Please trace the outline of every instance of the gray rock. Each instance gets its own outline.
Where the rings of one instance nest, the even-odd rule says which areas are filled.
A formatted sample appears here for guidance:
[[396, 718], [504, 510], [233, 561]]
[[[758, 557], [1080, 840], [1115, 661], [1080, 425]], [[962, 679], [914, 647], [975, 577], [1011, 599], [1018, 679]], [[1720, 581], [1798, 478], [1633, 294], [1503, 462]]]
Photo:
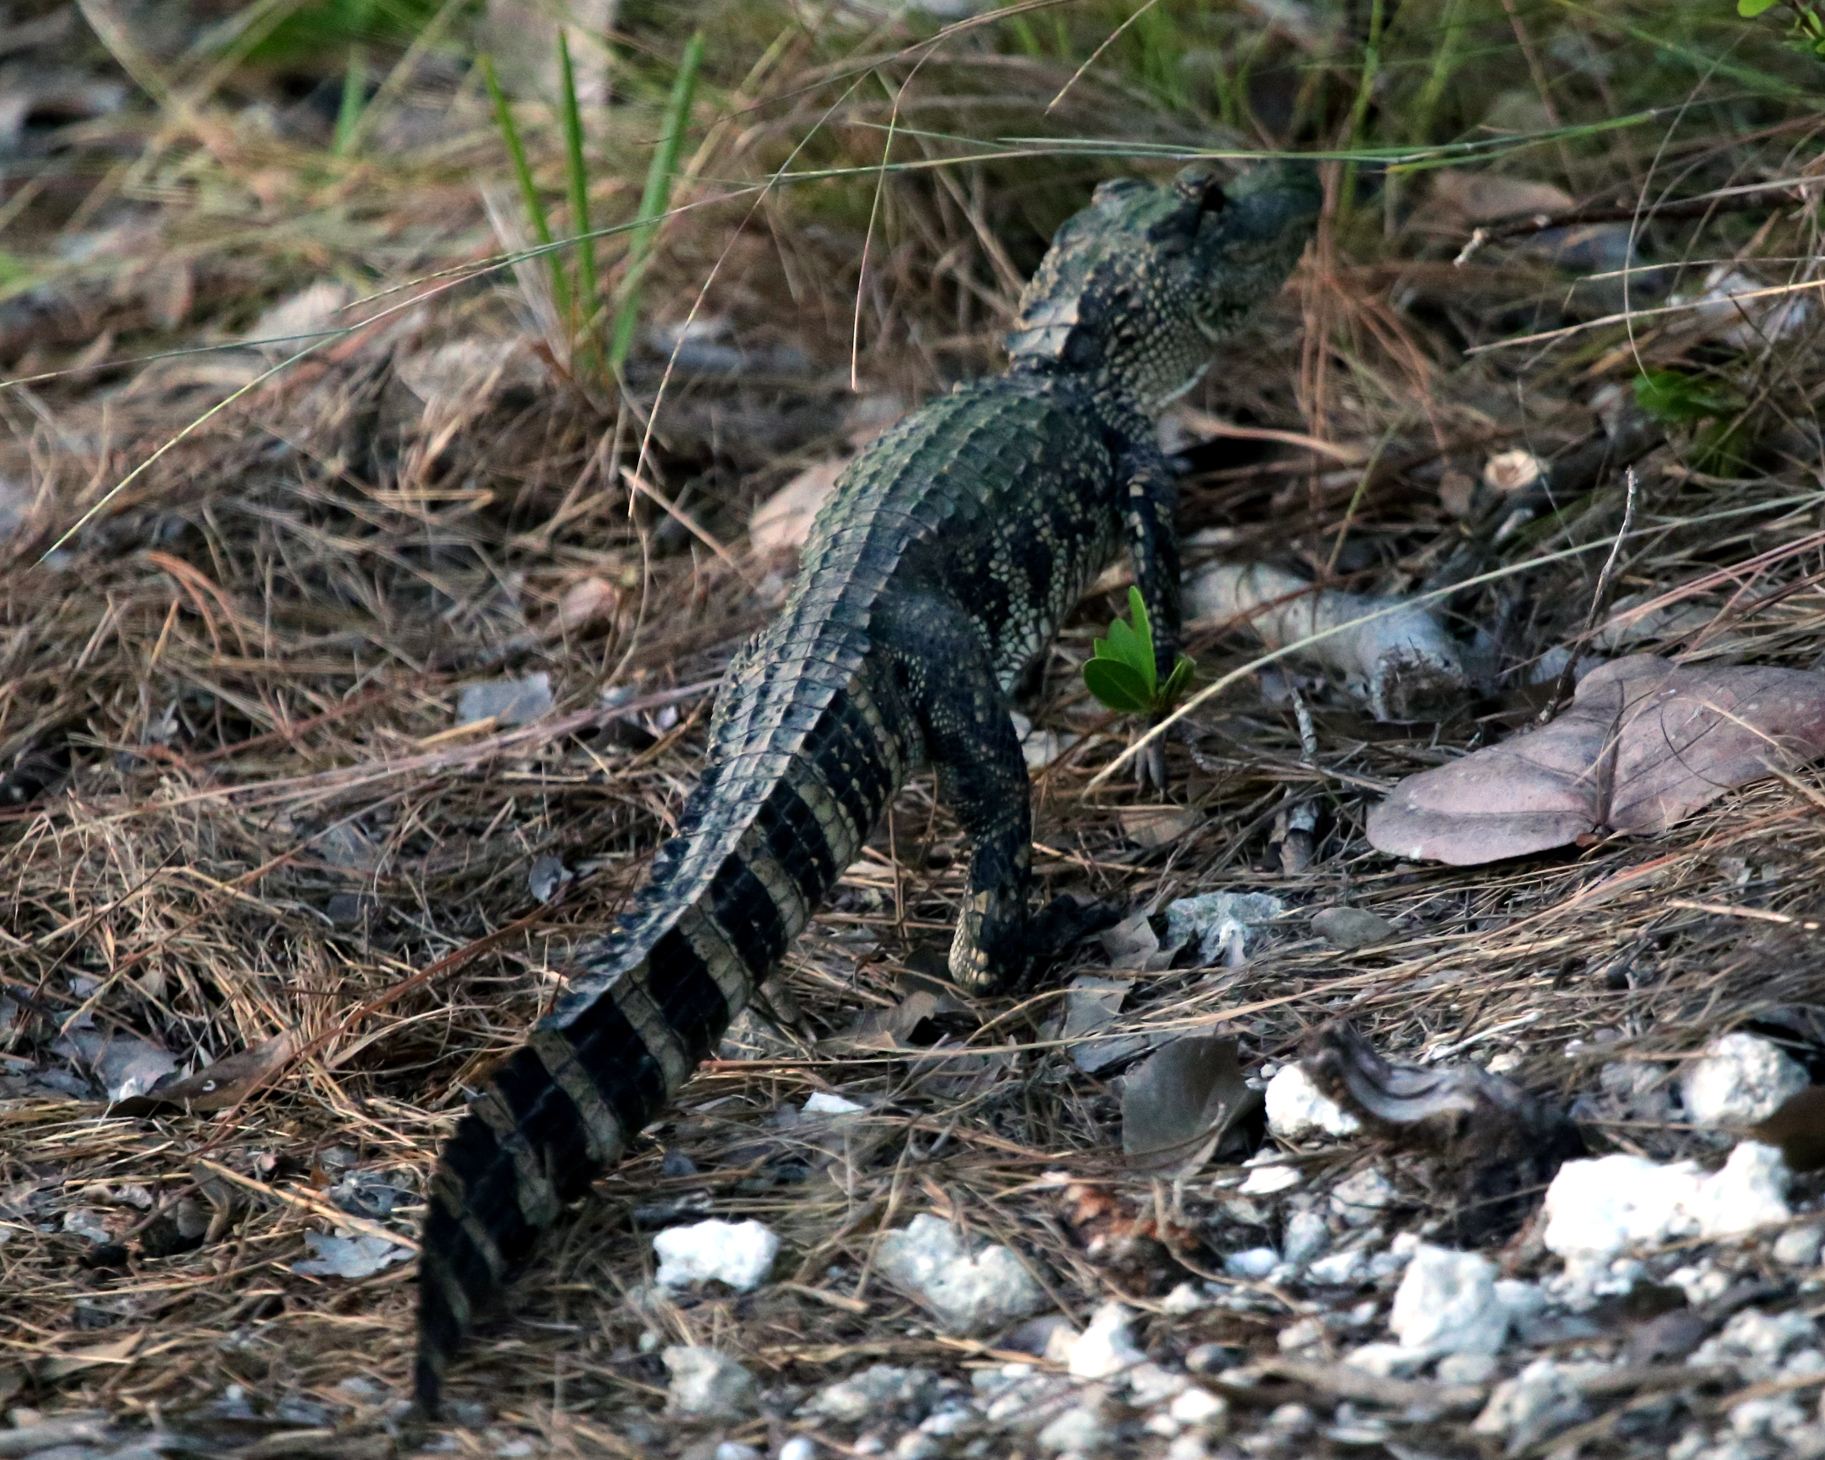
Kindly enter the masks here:
[[503, 726], [528, 723], [550, 711], [554, 703], [549, 673], [540, 671], [518, 679], [500, 679], [474, 682], [461, 687], [456, 724], [465, 725], [489, 719]]
[[889, 1280], [925, 1303], [948, 1331], [961, 1335], [983, 1331], [1029, 1316], [1049, 1306], [1050, 1299], [1010, 1249], [992, 1245], [972, 1254], [961, 1244], [952, 1225], [922, 1213], [905, 1228], [888, 1233], [877, 1248], [876, 1267]]
[[857, 1423], [896, 1406], [924, 1407], [937, 1381], [929, 1371], [877, 1364], [862, 1372], [824, 1388], [803, 1407], [804, 1412], [845, 1423]]
[[1398, 931], [1390, 921], [1366, 910], [1344, 906], [1335, 906], [1318, 911], [1311, 919], [1312, 930], [1333, 945], [1347, 949], [1368, 947], [1395, 937]]
[[1603, 1366], [1561, 1364], [1551, 1359], [1539, 1359], [1526, 1366], [1517, 1377], [1499, 1384], [1472, 1426], [1472, 1433], [1504, 1439], [1504, 1455], [1515, 1456], [1584, 1418], [1589, 1413], [1577, 1386], [1578, 1379]]
[[1479, 1254], [1423, 1244], [1414, 1253], [1393, 1302], [1390, 1325], [1403, 1347], [1435, 1354], [1460, 1353], [1493, 1355], [1500, 1351], [1509, 1330], [1510, 1310], [1496, 1294], [1496, 1265]]
[[696, 1346], [669, 1346], [662, 1353], [670, 1378], [666, 1411], [670, 1415], [731, 1419], [740, 1418], [753, 1411], [758, 1392], [752, 1375], [735, 1360], [713, 1348]]
[[1269, 894], [1244, 894], [1216, 892], [1178, 900], [1166, 907], [1168, 945], [1177, 948], [1194, 937], [1198, 940], [1199, 956], [1207, 964], [1239, 961], [1258, 931], [1258, 926], [1284, 914], [1286, 904]]
[[1041, 1450], [1079, 1455], [1092, 1455], [1101, 1452], [1110, 1437], [1109, 1427], [1097, 1405], [1081, 1405], [1065, 1411], [1042, 1428], [1037, 1438]]
[[1787, 1229], [1773, 1242], [1772, 1253], [1775, 1260], [1786, 1266], [1808, 1268], [1818, 1266], [1822, 1246], [1825, 1242], [1825, 1231], [1814, 1223]]

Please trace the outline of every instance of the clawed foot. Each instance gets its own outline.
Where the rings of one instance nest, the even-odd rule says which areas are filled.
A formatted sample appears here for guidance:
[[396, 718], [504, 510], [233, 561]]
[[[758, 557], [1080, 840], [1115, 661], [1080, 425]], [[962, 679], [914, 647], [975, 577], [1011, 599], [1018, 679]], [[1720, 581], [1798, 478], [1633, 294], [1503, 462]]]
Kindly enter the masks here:
[[1124, 908], [1102, 901], [1081, 902], [1069, 895], [1059, 895], [1015, 930], [1008, 930], [1008, 938], [996, 957], [962, 937], [962, 921], [948, 961], [951, 978], [962, 988], [978, 998], [991, 996], [1023, 983], [1049, 967], [1085, 939], [1122, 921]]
[[1029, 923], [1028, 935], [1032, 964], [1036, 968], [1056, 961], [1085, 939], [1113, 926], [1122, 920], [1126, 910], [1115, 904], [1103, 901], [1080, 902], [1069, 894], [1061, 894], [1045, 906]]
[[1149, 742], [1141, 748], [1136, 757], [1135, 766], [1136, 789], [1142, 793], [1152, 792], [1163, 796], [1167, 789], [1167, 781], [1163, 737]]

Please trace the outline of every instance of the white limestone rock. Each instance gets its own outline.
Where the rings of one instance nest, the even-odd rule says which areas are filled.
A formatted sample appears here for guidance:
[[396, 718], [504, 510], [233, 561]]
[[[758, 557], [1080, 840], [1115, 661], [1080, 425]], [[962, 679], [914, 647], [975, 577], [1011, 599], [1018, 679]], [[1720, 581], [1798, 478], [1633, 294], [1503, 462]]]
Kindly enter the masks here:
[[1277, 1159], [1261, 1160], [1257, 1159], [1250, 1163], [1252, 1168], [1249, 1175], [1237, 1190], [1239, 1196], [1260, 1196], [1273, 1195], [1299, 1185], [1303, 1178], [1298, 1168]]
[[751, 1220], [737, 1223], [711, 1220], [665, 1230], [654, 1236], [654, 1250], [660, 1260], [655, 1279], [660, 1286], [678, 1288], [702, 1281], [718, 1280], [739, 1291], [750, 1291], [764, 1282], [778, 1253], [779, 1238], [759, 1222]]
[[1807, 1070], [1772, 1041], [1737, 1031], [1709, 1041], [1700, 1057], [1684, 1064], [1677, 1084], [1689, 1119], [1705, 1127], [1745, 1127], [1766, 1119], [1786, 1100], [1811, 1084]]
[[1322, 1215], [1316, 1212], [1292, 1212], [1287, 1216], [1284, 1226], [1282, 1245], [1284, 1261], [1296, 1267], [1304, 1267], [1323, 1255], [1330, 1243], [1329, 1227]]
[[1682, 1236], [1727, 1237], [1788, 1220], [1792, 1214], [1784, 1199], [1790, 1176], [1777, 1148], [1746, 1141], [1735, 1148], [1721, 1171], [1708, 1176], [1693, 1162], [1662, 1163], [1623, 1153], [1563, 1164], [1549, 1188], [1544, 1205], [1547, 1221], [1543, 1242], [1549, 1250], [1569, 1259], [1611, 1257], [1630, 1247], [1657, 1245]]
[[666, 1347], [662, 1356], [670, 1376], [666, 1412], [671, 1415], [727, 1419], [741, 1419], [754, 1410], [757, 1393], [754, 1377], [734, 1359], [714, 1348], [694, 1346]]
[[918, 1406], [926, 1402], [936, 1383], [935, 1376], [928, 1371], [877, 1364], [864, 1371], [825, 1387], [803, 1406], [803, 1412], [845, 1423], [858, 1423], [896, 1407]]
[[1269, 1132], [1282, 1139], [1296, 1141], [1323, 1136], [1336, 1137], [1355, 1133], [1361, 1128], [1359, 1119], [1327, 1096], [1319, 1089], [1301, 1065], [1294, 1063], [1283, 1066], [1268, 1082], [1264, 1093]]
[[1169, 1417], [1182, 1426], [1202, 1428], [1210, 1432], [1220, 1434], [1227, 1425], [1229, 1406], [1227, 1400], [1200, 1387], [1189, 1387], [1173, 1399], [1168, 1409]]
[[1364, 1226], [1376, 1222], [1384, 1210], [1397, 1202], [1397, 1193], [1389, 1179], [1377, 1168], [1369, 1166], [1354, 1173], [1332, 1187], [1330, 1201], [1332, 1209], [1344, 1222], [1354, 1226]]
[[1224, 1259], [1224, 1269], [1227, 1275], [1248, 1280], [1259, 1280], [1265, 1278], [1280, 1262], [1280, 1254], [1270, 1247], [1259, 1247], [1228, 1255]]
[[867, 1107], [830, 1092], [818, 1091], [808, 1097], [802, 1111], [807, 1115], [839, 1115], [863, 1112]]
[[1097, 1455], [1102, 1452], [1110, 1437], [1110, 1430], [1098, 1404], [1084, 1404], [1067, 1410], [1042, 1428], [1037, 1438], [1041, 1451], [1087, 1456]]
[[928, 1214], [920, 1214], [905, 1228], [890, 1232], [879, 1243], [875, 1265], [888, 1280], [922, 1300], [949, 1332], [962, 1335], [985, 1331], [1040, 1312], [1050, 1305], [1050, 1299], [1012, 1251], [1003, 1246], [988, 1246], [973, 1254], [965, 1248], [952, 1225]]
[[1733, 1315], [1719, 1333], [1708, 1339], [1689, 1355], [1687, 1362], [1695, 1366], [1735, 1365], [1746, 1382], [1764, 1382], [1782, 1371], [1782, 1361], [1794, 1349], [1809, 1353], [1819, 1338], [1815, 1321], [1797, 1309], [1774, 1315], [1750, 1308]]
[[1498, 1354], [1509, 1332], [1510, 1310], [1497, 1295], [1495, 1264], [1479, 1255], [1421, 1243], [1409, 1263], [1394, 1300], [1389, 1325], [1403, 1347], [1437, 1355], [1449, 1353]]
[[1499, 1384], [1471, 1427], [1473, 1433], [1505, 1440], [1504, 1455], [1514, 1456], [1586, 1417], [1589, 1411], [1577, 1386], [1577, 1380], [1603, 1368], [1599, 1365], [1567, 1364], [1550, 1359], [1539, 1359], [1527, 1365], [1515, 1378]]
[[1145, 1356], [1133, 1341], [1130, 1327], [1131, 1313], [1122, 1303], [1111, 1301], [1103, 1304], [1097, 1309], [1084, 1333], [1071, 1346], [1067, 1367], [1074, 1378], [1094, 1380], [1116, 1377], [1145, 1361]]
[[1825, 1243], [1825, 1231], [1816, 1224], [1806, 1224], [1783, 1231], [1771, 1246], [1773, 1259], [1785, 1266], [1801, 1268], [1818, 1267], [1822, 1247]]

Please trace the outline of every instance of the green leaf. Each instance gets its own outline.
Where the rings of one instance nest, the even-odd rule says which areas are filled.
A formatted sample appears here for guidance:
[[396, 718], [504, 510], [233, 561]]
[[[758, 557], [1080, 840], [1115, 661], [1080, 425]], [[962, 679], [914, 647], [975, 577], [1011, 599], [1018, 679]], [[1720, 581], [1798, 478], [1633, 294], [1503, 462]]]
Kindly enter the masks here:
[[1150, 618], [1142, 595], [1137, 587], [1131, 585], [1129, 589], [1129, 600], [1130, 614], [1135, 631], [1145, 652], [1146, 662], [1150, 667], [1153, 663], [1153, 636]]
[[1739, 15], [1744, 18], [1754, 19], [1775, 6], [1780, 0], [1738, 0], [1737, 9]]
[[1113, 658], [1093, 658], [1082, 667], [1086, 685], [1097, 699], [1110, 709], [1129, 714], [1140, 714], [1148, 711], [1151, 701], [1151, 687], [1138, 670], [1128, 663]]
[[1111, 622], [1106, 639], [1098, 641], [1093, 648], [1097, 657], [1115, 660], [1139, 668], [1143, 662], [1142, 646], [1138, 636], [1129, 624], [1119, 618]]
[[1725, 391], [1695, 377], [1672, 369], [1638, 374], [1633, 382], [1637, 402], [1643, 411], [1663, 423], [1676, 424], [1727, 415], [1739, 408], [1740, 402]]
[[1156, 695], [1156, 710], [1163, 712], [1173, 707], [1190, 681], [1195, 670], [1195, 662], [1188, 656], [1181, 653], [1165, 682]]

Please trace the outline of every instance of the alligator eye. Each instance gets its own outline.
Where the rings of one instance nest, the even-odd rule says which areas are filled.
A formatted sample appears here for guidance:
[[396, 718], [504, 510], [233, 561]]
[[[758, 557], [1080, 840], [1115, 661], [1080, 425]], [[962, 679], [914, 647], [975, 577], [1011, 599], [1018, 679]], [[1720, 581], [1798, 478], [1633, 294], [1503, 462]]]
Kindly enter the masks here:
[[1221, 213], [1227, 203], [1227, 197], [1218, 179], [1197, 164], [1182, 170], [1175, 179], [1172, 189], [1184, 203], [1191, 205], [1199, 212]]

